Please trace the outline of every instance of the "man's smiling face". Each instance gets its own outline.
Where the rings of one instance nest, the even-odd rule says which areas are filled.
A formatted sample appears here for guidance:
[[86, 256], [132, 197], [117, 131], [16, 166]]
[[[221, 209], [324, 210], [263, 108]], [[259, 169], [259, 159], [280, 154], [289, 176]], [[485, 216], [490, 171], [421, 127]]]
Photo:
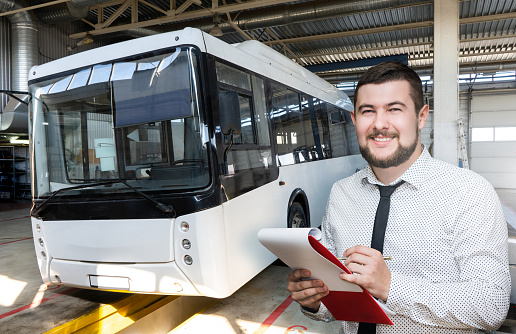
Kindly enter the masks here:
[[380, 84], [367, 84], [360, 87], [356, 97], [356, 109], [352, 114], [352, 118], [355, 125], [360, 150], [364, 158], [374, 167], [383, 168], [396, 167], [406, 163], [412, 164], [421, 153], [421, 147], [419, 133], [426, 123], [426, 117], [419, 117], [420, 111], [416, 112], [414, 103], [410, 95], [410, 84], [402, 79], [397, 81], [390, 81]]

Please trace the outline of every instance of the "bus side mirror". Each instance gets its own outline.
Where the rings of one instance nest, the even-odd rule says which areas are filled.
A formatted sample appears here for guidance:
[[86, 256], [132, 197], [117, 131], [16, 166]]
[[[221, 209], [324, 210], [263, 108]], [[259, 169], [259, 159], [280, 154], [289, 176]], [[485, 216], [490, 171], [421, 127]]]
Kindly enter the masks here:
[[241, 127], [240, 108], [239, 103], [238, 96], [237, 92], [231, 91], [223, 91], [219, 93], [220, 119], [221, 130], [223, 135], [228, 135], [230, 134], [237, 135], [241, 133]]

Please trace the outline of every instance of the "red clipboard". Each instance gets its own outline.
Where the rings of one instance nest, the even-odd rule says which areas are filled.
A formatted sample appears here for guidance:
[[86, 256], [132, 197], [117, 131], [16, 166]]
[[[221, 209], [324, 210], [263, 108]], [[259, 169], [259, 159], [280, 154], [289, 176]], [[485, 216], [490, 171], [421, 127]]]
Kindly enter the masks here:
[[[340, 291], [330, 291], [328, 295], [321, 300], [336, 320], [373, 323], [394, 325], [393, 323], [379, 304], [366, 290], [362, 288], [362, 292]], [[311, 247], [322, 256], [340, 268], [344, 272], [351, 274], [348, 268], [339, 260], [325, 247], [317, 240], [313, 236], [309, 235], [308, 237]]]

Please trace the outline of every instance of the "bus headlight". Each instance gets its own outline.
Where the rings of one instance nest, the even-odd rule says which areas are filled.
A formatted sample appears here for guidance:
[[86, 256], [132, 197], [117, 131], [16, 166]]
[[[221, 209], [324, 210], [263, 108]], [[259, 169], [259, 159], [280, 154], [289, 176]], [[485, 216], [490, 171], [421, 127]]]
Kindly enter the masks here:
[[42, 238], [40, 238], [38, 239], [40, 246], [44, 248], [44, 242]]
[[188, 239], [184, 239], [183, 238], [182, 243], [183, 248], [187, 250], [191, 248], [191, 243]]
[[181, 227], [181, 231], [185, 232], [189, 231], [189, 225], [188, 223], [183, 221], [182, 223], [181, 221], [180, 229]]
[[184, 261], [186, 265], [192, 265], [193, 261], [192, 257], [189, 255], [185, 255], [184, 257]]

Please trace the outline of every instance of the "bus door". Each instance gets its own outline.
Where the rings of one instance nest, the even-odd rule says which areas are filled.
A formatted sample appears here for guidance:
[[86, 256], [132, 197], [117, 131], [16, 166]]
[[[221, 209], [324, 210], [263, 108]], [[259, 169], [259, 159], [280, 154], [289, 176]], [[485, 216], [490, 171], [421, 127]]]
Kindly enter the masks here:
[[222, 63], [216, 61], [216, 68], [218, 84], [219, 108], [229, 108], [224, 105], [222, 95], [232, 94], [234, 97], [231, 103], [238, 104], [234, 109], [240, 124], [240, 132], [235, 134], [222, 134], [221, 149], [219, 154], [222, 165], [220, 169], [227, 199], [231, 199], [257, 189], [273, 180], [277, 177], [277, 171], [274, 167], [270, 133], [270, 127], [265, 94], [265, 83], [263, 79]]
[[[225, 198], [222, 203], [226, 231], [229, 262], [233, 283], [244, 282], [273, 260], [270, 253], [258, 242], [257, 233], [262, 227], [285, 227], [282, 214], [285, 210], [280, 201], [275, 198], [280, 187], [277, 182], [271, 182], [277, 179], [278, 171], [274, 163], [270, 132], [270, 127], [265, 90], [265, 80], [241, 69], [219, 62], [215, 62], [220, 117], [232, 110], [236, 117], [230, 117], [240, 124], [238, 133], [224, 134], [221, 130], [217, 149], [222, 167], [219, 172]], [[259, 261], [248, 261], [249, 257]], [[225, 99], [229, 95], [231, 99]]]

